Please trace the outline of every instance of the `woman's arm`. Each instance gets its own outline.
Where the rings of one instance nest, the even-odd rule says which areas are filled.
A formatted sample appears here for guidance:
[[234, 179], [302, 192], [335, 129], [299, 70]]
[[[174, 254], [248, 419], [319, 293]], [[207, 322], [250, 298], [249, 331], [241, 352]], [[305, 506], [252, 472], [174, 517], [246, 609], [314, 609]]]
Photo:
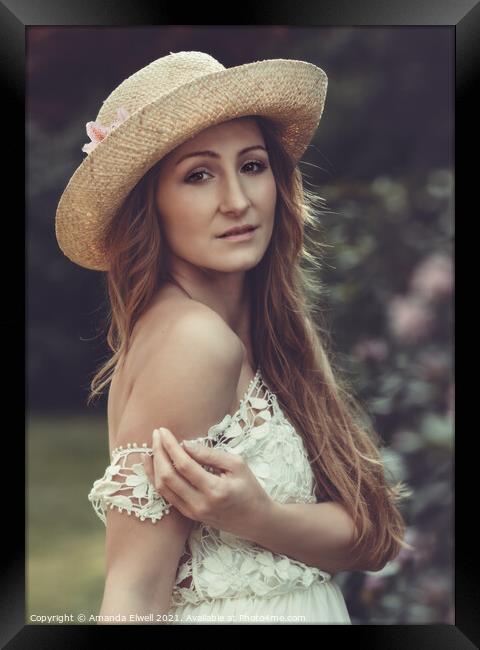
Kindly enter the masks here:
[[[172, 507], [169, 512], [154, 524], [149, 518], [142, 521], [137, 517], [114, 509], [107, 509], [106, 558], [106, 575], [103, 599], [99, 613], [99, 623], [108, 623], [107, 617], [111, 617], [112, 624], [139, 623], [135, 616], [144, 617], [153, 613], [153, 623], [158, 623], [156, 615], [168, 612], [178, 564], [193, 523]], [[127, 617], [126, 621], [113, 619], [120, 614]]]
[[[218, 422], [228, 410], [235, 395], [242, 359], [242, 350], [226, 326], [206, 313], [197, 311], [184, 314], [176, 323], [174, 330], [167, 333], [161, 329], [151, 342], [152, 348], [132, 390], [132, 408], [138, 415], [128, 434], [116, 439], [116, 445], [125, 447], [134, 442], [139, 450], [128, 454], [128, 467], [140, 462], [143, 443], [150, 447], [153, 429], [167, 425], [180, 441], [204, 435], [210, 426]], [[100, 614], [104, 616], [128, 615], [165, 614], [168, 610], [179, 562], [194, 521], [172, 506], [159, 522], [153, 523], [114, 509], [107, 509], [106, 560], [107, 568], [104, 594]]]
[[[157, 624], [162, 622], [158, 615], [166, 615], [170, 607], [170, 596], [172, 589], [171, 581], [163, 581], [157, 575], [151, 586], [143, 577], [138, 581], [125, 575], [122, 570], [117, 573], [111, 572], [106, 579], [102, 603], [99, 613], [99, 623], [104, 624]], [[153, 614], [153, 621], [148, 620]], [[120, 615], [120, 620], [114, 619]]]
[[351, 551], [354, 540], [354, 528], [352, 519], [341, 505], [335, 502], [313, 503], [280, 503], [272, 500], [267, 514], [260, 519], [248, 539], [275, 553], [283, 554], [332, 574], [342, 571], [354, 570], [367, 571], [379, 571], [384, 566], [372, 566], [368, 557], [364, 557], [353, 563]]

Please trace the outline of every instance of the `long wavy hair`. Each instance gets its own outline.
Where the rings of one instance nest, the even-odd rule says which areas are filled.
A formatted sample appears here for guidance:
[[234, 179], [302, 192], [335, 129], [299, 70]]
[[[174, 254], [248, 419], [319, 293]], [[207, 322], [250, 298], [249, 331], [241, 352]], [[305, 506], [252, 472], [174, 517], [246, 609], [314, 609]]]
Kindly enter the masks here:
[[[318, 501], [333, 501], [342, 504], [353, 520], [356, 531], [356, 542], [352, 552], [355, 559], [366, 551], [374, 566], [382, 566], [396, 557], [402, 547], [412, 549], [404, 540], [406, 525], [397, 503], [412, 494], [405, 482], [394, 483], [387, 475], [380, 452], [383, 442], [354, 393], [354, 388], [335, 365], [330, 336], [320, 306], [324, 294], [320, 277], [325, 244], [310, 236], [308, 230], [319, 233], [318, 218], [324, 208], [324, 200], [304, 186], [301, 170], [281, 144], [276, 123], [266, 118], [254, 115], [242, 119], [255, 119], [264, 137], [277, 188], [275, 224], [268, 248], [260, 263], [246, 274], [250, 285], [252, 305], [251, 336], [254, 358], [268, 384], [276, 395], [283, 410], [304, 440], [315, 479], [315, 491]], [[105, 275], [109, 302], [107, 342], [113, 354], [97, 371], [91, 382], [88, 404], [109, 384], [117, 365], [125, 362], [133, 327], [164, 281], [171, 278], [166, 263], [168, 252], [155, 200], [159, 161], [151, 168], [130, 193], [106, 230], [105, 241], [111, 267]]]

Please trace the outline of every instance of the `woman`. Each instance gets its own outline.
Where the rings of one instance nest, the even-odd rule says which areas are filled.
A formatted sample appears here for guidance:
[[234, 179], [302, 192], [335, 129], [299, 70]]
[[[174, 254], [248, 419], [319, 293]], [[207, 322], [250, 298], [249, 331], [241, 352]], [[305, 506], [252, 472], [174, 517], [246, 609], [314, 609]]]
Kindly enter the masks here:
[[[106, 271], [111, 314], [108, 342], [114, 354], [92, 379], [91, 399], [109, 384], [108, 421], [111, 462], [88, 496], [106, 527], [106, 580], [99, 622], [147, 623], [245, 623], [264, 622], [351, 623], [342, 594], [333, 577], [341, 570], [378, 570], [404, 547], [404, 521], [394, 502], [405, 496], [404, 485], [388, 485], [378, 450], [379, 437], [367, 429], [359, 407], [333, 371], [326, 352], [326, 340], [314, 318], [315, 284], [299, 262], [316, 260], [304, 245], [304, 225], [314, 223], [313, 196], [304, 190], [298, 162], [314, 134], [323, 111], [327, 82], [325, 72], [310, 63], [287, 60], [260, 61], [228, 69], [202, 52], [179, 52], [156, 60], [124, 81], [105, 101], [95, 123], [86, 124], [92, 141], [82, 149], [89, 154], [72, 178], [59, 203], [56, 222], [58, 245], [71, 260], [87, 268]], [[228, 230], [247, 227], [251, 231], [225, 237]]]

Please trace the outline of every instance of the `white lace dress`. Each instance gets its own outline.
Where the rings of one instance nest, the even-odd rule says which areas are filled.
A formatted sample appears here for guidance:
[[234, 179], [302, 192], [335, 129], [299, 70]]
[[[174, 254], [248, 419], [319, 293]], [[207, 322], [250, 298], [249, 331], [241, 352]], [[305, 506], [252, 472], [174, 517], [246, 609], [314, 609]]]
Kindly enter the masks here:
[[[238, 624], [284, 623], [291, 624], [315, 623], [352, 624], [341, 589], [330, 574], [282, 554], [273, 553], [255, 543], [196, 521], [185, 544], [185, 552], [180, 561], [172, 594], [169, 620], [171, 624], [233, 623]], [[209, 428], [207, 435], [196, 439], [203, 444], [242, 456], [261, 484], [274, 500], [283, 503], [315, 503], [315, 480], [302, 439], [285, 416], [276, 397], [263, 380], [259, 367], [234, 416], [226, 415], [221, 422]], [[170, 504], [155, 491], [144, 471], [140, 456], [143, 451], [152, 454], [152, 447], [129, 444], [112, 450], [111, 463], [106, 469], [103, 477], [95, 481], [88, 497], [100, 519], [106, 524], [106, 507], [115, 508], [138, 517], [148, 525], [155, 524], [168, 513]]]

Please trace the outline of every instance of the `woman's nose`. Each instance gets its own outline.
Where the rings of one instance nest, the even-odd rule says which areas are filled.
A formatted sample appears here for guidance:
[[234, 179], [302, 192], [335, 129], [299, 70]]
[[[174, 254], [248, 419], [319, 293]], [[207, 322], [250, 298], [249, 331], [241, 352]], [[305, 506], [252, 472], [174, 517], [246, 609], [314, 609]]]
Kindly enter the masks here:
[[223, 211], [227, 211], [241, 212], [250, 206], [250, 201], [240, 179], [233, 176], [225, 180], [222, 189], [221, 206]]

